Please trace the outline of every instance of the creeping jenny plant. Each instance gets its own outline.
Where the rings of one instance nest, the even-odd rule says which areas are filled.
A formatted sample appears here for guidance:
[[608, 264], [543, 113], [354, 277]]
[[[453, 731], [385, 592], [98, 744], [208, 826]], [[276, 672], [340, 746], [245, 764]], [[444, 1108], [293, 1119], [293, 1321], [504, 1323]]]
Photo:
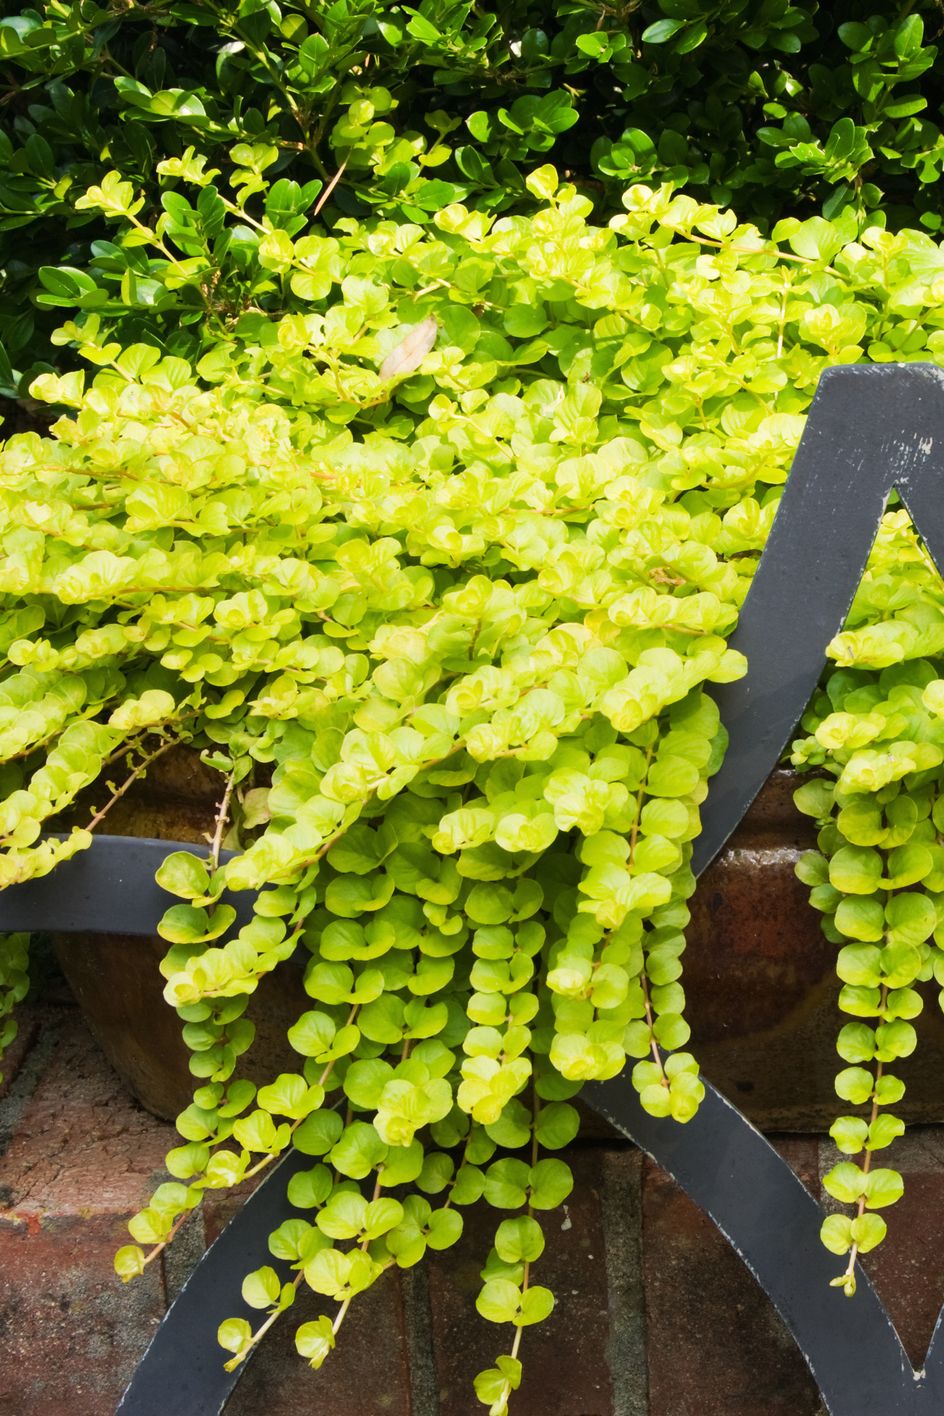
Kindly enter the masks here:
[[[71, 408], [48, 437], [17, 435], [0, 452], [2, 641], [7, 663], [0, 689], [2, 885], [44, 874], [92, 839], [78, 827], [61, 842], [42, 835], [79, 792], [101, 782], [97, 824], [125, 784], [171, 743], [188, 743], [221, 773], [221, 806], [207, 862], [175, 852], [158, 875], [178, 901], [163, 918], [165, 998], [180, 1014], [198, 1085], [166, 1163], [172, 1177], [133, 1220], [117, 1271], [129, 1280], [162, 1250], [204, 1194], [260, 1173], [291, 1146], [312, 1160], [290, 1183], [295, 1215], [270, 1237], [291, 1281], [268, 1266], [246, 1276], [243, 1293], [260, 1320], [225, 1322], [219, 1340], [237, 1365], [306, 1284], [334, 1306], [297, 1330], [298, 1351], [317, 1368], [329, 1354], [352, 1300], [385, 1272], [457, 1241], [464, 1207], [482, 1196], [503, 1214], [484, 1264], [478, 1312], [510, 1332], [502, 1354], [475, 1382], [480, 1401], [500, 1416], [521, 1379], [522, 1330], [550, 1314], [555, 1298], [541, 1282], [542, 1215], [568, 1197], [573, 1179], [558, 1152], [577, 1132], [573, 1100], [585, 1080], [627, 1073], [649, 1112], [685, 1123], [704, 1094], [688, 1041], [681, 963], [700, 807], [726, 743], [709, 687], [746, 671], [726, 642], [764, 544], [820, 372], [835, 362], [939, 357], [944, 347], [944, 254], [927, 235], [789, 221], [768, 241], [726, 211], [637, 185], [609, 227], [588, 225], [589, 203], [544, 167], [529, 180], [544, 205], [534, 216], [495, 219], [451, 205], [430, 226], [339, 220], [332, 236], [280, 234], [259, 250], [287, 309], [254, 310], [196, 368], [149, 345], [106, 344], [86, 325], [84, 352], [100, 370], [40, 378], [34, 395]], [[850, 1109], [833, 1130], [847, 1159], [825, 1181], [848, 1212], [827, 1219], [823, 1238], [848, 1264], [836, 1282], [852, 1291], [854, 1258], [884, 1236], [879, 1209], [899, 1196], [900, 1178], [871, 1159], [900, 1133], [894, 1061], [914, 1047], [919, 981], [944, 976], [944, 676], [944, 594], [902, 510], [887, 512], [865, 579], [793, 756], [821, 770], [800, 792], [800, 807], [822, 821], [821, 850], [801, 866], [835, 943], [845, 1012], [837, 1090]], [[245, 1002], [291, 954], [304, 956], [307, 1006], [289, 1032], [295, 1071], [233, 1082], [234, 1063], [253, 1043]], [[255, 918], [232, 939], [222, 890], [261, 890]], [[23, 992], [23, 939], [0, 955], [8, 997]], [[436, 343], [420, 362], [389, 358], [425, 324]], [[143, 227], [139, 243], [163, 242], [162, 278], [172, 285], [180, 252]]]

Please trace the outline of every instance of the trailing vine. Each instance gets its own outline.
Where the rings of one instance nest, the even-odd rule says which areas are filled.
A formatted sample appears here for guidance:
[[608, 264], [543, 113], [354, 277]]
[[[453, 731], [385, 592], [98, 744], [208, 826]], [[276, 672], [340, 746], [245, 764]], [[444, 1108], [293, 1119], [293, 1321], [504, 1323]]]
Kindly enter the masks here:
[[824, 1177], [824, 1186], [847, 1210], [827, 1217], [822, 1241], [848, 1263], [835, 1282], [851, 1295], [855, 1290], [854, 1260], [885, 1238], [886, 1222], [877, 1212], [895, 1203], [904, 1192], [900, 1172], [874, 1162], [906, 1129], [893, 1109], [906, 1093], [896, 1065], [918, 1045], [915, 1023], [924, 1005], [921, 983], [944, 982], [944, 798], [941, 793], [941, 766], [944, 761], [944, 682], [939, 655], [944, 614], [944, 587], [902, 510], [887, 514], [846, 628], [829, 647], [836, 664], [802, 722], [810, 736], [794, 743], [793, 762], [819, 768], [822, 775], [798, 788], [796, 805], [819, 823], [818, 852], [809, 852], [798, 866], [829, 939], [838, 946], [839, 1006], [852, 1020], [842, 1027], [836, 1048], [846, 1065], [835, 1078], [837, 1095], [857, 1111], [838, 1118], [830, 1132], [844, 1159]]
[[24, 933], [0, 935], [0, 1059], [5, 1054], [17, 1036], [18, 1027], [14, 1012], [16, 1007], [26, 996], [29, 985], [29, 935]]
[[[769, 529], [819, 375], [831, 363], [941, 354], [940, 251], [927, 235], [822, 221], [783, 223], [774, 243], [726, 212], [663, 189], [632, 188], [608, 228], [589, 224], [590, 204], [545, 167], [528, 179], [543, 207], [532, 217], [494, 219], [452, 205], [430, 227], [340, 220], [332, 237], [267, 232], [248, 255], [295, 307], [247, 314], [196, 367], [148, 343], [120, 349], [87, 322], [83, 348], [98, 372], [41, 376], [33, 394], [72, 409], [46, 437], [18, 434], [0, 452], [0, 637], [7, 661], [0, 688], [2, 884], [42, 875], [92, 839], [81, 825], [56, 842], [44, 837], [77, 798], [123, 762], [127, 780], [182, 737], [221, 775], [209, 854], [170, 853], [157, 879], [177, 900], [163, 918], [165, 998], [179, 1013], [197, 1085], [163, 1182], [131, 1224], [116, 1270], [130, 1280], [163, 1249], [206, 1193], [255, 1177], [291, 1148], [312, 1160], [290, 1183], [295, 1215], [269, 1238], [290, 1279], [267, 1265], [246, 1276], [242, 1295], [260, 1318], [224, 1322], [219, 1341], [236, 1366], [307, 1285], [334, 1307], [296, 1332], [298, 1352], [316, 1368], [330, 1355], [352, 1301], [384, 1273], [458, 1241], [464, 1207], [482, 1198], [502, 1213], [476, 1306], [510, 1335], [475, 1387], [493, 1416], [502, 1416], [521, 1379], [526, 1328], [550, 1315], [554, 1295], [540, 1283], [541, 1215], [564, 1202], [574, 1181], [559, 1152], [576, 1134], [581, 1083], [630, 1073], [646, 1110], [685, 1123], [703, 1098], [680, 982], [700, 806], [726, 746], [711, 688], [746, 671], [727, 643]], [[896, 1061], [914, 1045], [915, 981], [936, 971], [937, 892], [944, 884], [939, 828], [941, 589], [900, 510], [891, 510], [793, 759], [821, 771], [800, 790], [800, 806], [821, 820], [820, 853], [801, 866], [838, 944], [843, 1009], [841, 1096], [866, 1110], [832, 1131], [849, 1156], [826, 1184], [853, 1212], [827, 1220], [825, 1242], [853, 1260], [883, 1237], [880, 1209], [901, 1187], [871, 1156], [898, 1135]], [[287, 1039], [298, 1061], [277, 1077], [234, 1078], [237, 1060], [253, 1046], [247, 999], [293, 957], [303, 959], [304, 1000]], [[155, 280], [176, 280], [172, 235], [137, 231]], [[133, 218], [134, 193], [107, 181], [89, 197], [119, 222]], [[236, 932], [225, 890], [260, 891], [253, 918]]]

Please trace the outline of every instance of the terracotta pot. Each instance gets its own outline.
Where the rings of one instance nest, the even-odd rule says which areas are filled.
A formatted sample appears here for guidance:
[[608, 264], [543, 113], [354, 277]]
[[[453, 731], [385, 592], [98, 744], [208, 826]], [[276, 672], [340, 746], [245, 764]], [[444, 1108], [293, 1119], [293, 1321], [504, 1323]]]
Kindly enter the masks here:
[[[808, 905], [807, 890], [793, 875], [797, 855], [815, 844], [812, 826], [792, 805], [793, 773], [775, 771], [731, 842], [701, 880], [693, 900], [683, 972], [694, 1051], [706, 1076], [765, 1130], [823, 1130], [838, 1113], [832, 1080], [841, 1064], [835, 1051], [835, 1038], [842, 1021], [836, 1006], [835, 948], [821, 933], [818, 914]], [[158, 1116], [172, 1118], [190, 1102], [193, 1082], [176, 1014], [164, 1004], [158, 963], [166, 947], [162, 941], [109, 935], [58, 938], [60, 964], [105, 1054], [144, 1106]], [[190, 752], [178, 751], [155, 763], [146, 782], [120, 802], [106, 819], [110, 832], [203, 841], [214, 819], [220, 780]], [[257, 1028], [256, 1043], [241, 1064], [258, 1077], [298, 1068], [298, 1057], [289, 1047], [284, 1034], [308, 1002], [301, 986], [301, 962], [291, 961], [262, 982], [247, 1011]], [[908, 1120], [944, 1120], [944, 1017], [931, 999], [919, 1025], [921, 1044], [915, 1056], [895, 1067], [909, 1087], [900, 1111]]]
[[[791, 796], [799, 778], [789, 769], [774, 772], [728, 845], [701, 878], [693, 900], [683, 976], [692, 1034], [691, 1046], [705, 1075], [763, 1130], [826, 1130], [842, 1108], [832, 1086], [837, 1071], [846, 1065], [834, 1050], [838, 1029], [849, 1019], [837, 1010], [836, 947], [821, 934], [820, 915], [808, 903], [808, 889], [793, 874], [798, 855], [816, 845], [814, 824], [796, 810]], [[894, 1109], [908, 1121], [944, 1120], [944, 1020], [933, 989], [926, 992], [926, 1013], [916, 1022], [920, 1045], [912, 1057], [895, 1064], [894, 1070], [907, 1084], [906, 1098]]]
[[[174, 1119], [191, 1101], [196, 1082], [189, 1070], [189, 1049], [184, 1045], [177, 1013], [165, 1003], [159, 964], [168, 947], [162, 939], [109, 934], [55, 937], [53, 942], [59, 963], [93, 1034], [116, 1071], [147, 1110], [164, 1119]], [[206, 843], [214, 821], [221, 792], [221, 777], [202, 764], [195, 752], [174, 749], [150, 768], [147, 778], [116, 804], [103, 823], [108, 833]], [[281, 1071], [297, 1070], [300, 1059], [287, 1042], [286, 1031], [310, 1003], [302, 986], [303, 961], [297, 958], [282, 965], [260, 984], [245, 1014], [257, 1027], [252, 1049], [241, 1058], [234, 1076], [273, 1077]], [[88, 820], [87, 813], [74, 812], [75, 820]]]

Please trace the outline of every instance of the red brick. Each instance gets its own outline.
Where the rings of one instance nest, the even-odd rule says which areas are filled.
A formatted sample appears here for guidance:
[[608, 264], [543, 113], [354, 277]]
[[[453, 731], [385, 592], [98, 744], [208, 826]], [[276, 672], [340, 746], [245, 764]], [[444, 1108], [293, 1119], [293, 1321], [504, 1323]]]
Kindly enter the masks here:
[[779, 1153], [789, 1164], [810, 1193], [816, 1198], [820, 1198], [820, 1162], [819, 1147], [814, 1137], [778, 1136], [769, 1138]]
[[921, 1368], [944, 1297], [944, 1230], [937, 1219], [944, 1209], [944, 1134], [940, 1129], [923, 1128], [910, 1131], [880, 1160], [902, 1171], [905, 1184], [904, 1196], [898, 1204], [883, 1213], [889, 1232], [885, 1242], [863, 1260], [897, 1329], [915, 1369]]
[[[656, 1165], [646, 1163], [643, 1202], [643, 1263], [646, 1299], [650, 1416], [817, 1416], [821, 1409], [816, 1387], [795, 1344], [755, 1280], [710, 1221]], [[790, 1142], [791, 1162], [811, 1177], [815, 1174], [815, 1142]]]
[[45, 1221], [38, 1229], [0, 1221], [0, 1344], [4, 1353], [0, 1369], [0, 1416], [112, 1416], [124, 1386], [164, 1311], [160, 1274], [152, 1270], [126, 1288], [113, 1276], [113, 1251], [126, 1239], [120, 1217], [72, 1217]]
[[[153, 1184], [162, 1178], [164, 1153], [176, 1140], [174, 1129], [153, 1119], [126, 1094], [75, 1011], [65, 1009], [48, 1024], [57, 1030], [53, 1047], [46, 1032], [47, 1065], [13, 1121], [13, 1136], [0, 1159], [0, 1183], [6, 1204], [0, 1216], [0, 1330], [5, 1330], [3, 1376], [0, 1380], [0, 1416], [110, 1416], [165, 1308], [161, 1267], [150, 1268], [144, 1278], [124, 1287], [113, 1275], [113, 1251], [128, 1240], [126, 1219], [146, 1202]], [[314, 1308], [313, 1294], [285, 1316], [246, 1373], [229, 1408], [234, 1416], [250, 1416], [265, 1407], [268, 1416], [297, 1411], [300, 1392], [330, 1394], [334, 1416], [361, 1416], [366, 1408], [388, 1416], [408, 1416], [410, 1405], [402, 1300], [396, 1274], [352, 1306], [336, 1352], [322, 1374], [314, 1374], [294, 1351], [293, 1330]], [[250, 1194], [250, 1186], [230, 1195], [209, 1197], [203, 1221], [192, 1222], [165, 1256], [164, 1265], [175, 1289], [202, 1252], [204, 1224], [210, 1241]]]
[[13, 1135], [0, 1160], [0, 1325], [4, 1354], [0, 1379], [0, 1416], [110, 1416], [137, 1360], [149, 1341], [164, 1308], [161, 1274], [157, 1267], [126, 1288], [115, 1278], [112, 1261], [116, 1248], [127, 1241], [126, 1220], [147, 1198], [173, 1132], [152, 1120], [124, 1095], [74, 1010], [60, 1009], [42, 1020], [45, 1029], [29, 1058], [46, 1064], [29, 1094], [18, 1096], [15, 1087], [6, 1099]]
[[[639, 1158], [634, 1152], [597, 1145], [573, 1153], [577, 1187], [566, 1210], [545, 1217], [549, 1246], [533, 1276], [557, 1291], [558, 1309], [549, 1322], [523, 1334], [525, 1383], [514, 1405], [515, 1416], [819, 1416], [820, 1402], [801, 1357], [762, 1293], [714, 1227], [653, 1165], [645, 1165], [642, 1277], [636, 1245]], [[164, 1309], [160, 1266], [125, 1288], [112, 1275], [112, 1251], [126, 1239], [124, 1224], [163, 1173], [163, 1154], [176, 1137], [129, 1100], [70, 1009], [59, 1006], [43, 1018], [43, 1030], [22, 1047], [26, 1059], [3, 1105], [12, 1138], [0, 1161], [0, 1181], [10, 1205], [0, 1216], [0, 1416], [109, 1416]], [[280, 1320], [238, 1388], [226, 1416], [283, 1416], [324, 1406], [337, 1416], [471, 1416], [478, 1408], [470, 1386], [476, 1371], [492, 1362], [508, 1336], [475, 1314], [480, 1269], [501, 1214], [481, 1205], [467, 1215], [467, 1231], [457, 1249], [434, 1257], [426, 1269], [432, 1310], [420, 1312], [426, 1282], [420, 1274], [392, 1274], [352, 1306], [337, 1350], [321, 1373], [312, 1373], [294, 1353], [293, 1329], [316, 1310], [311, 1295]], [[927, 1219], [944, 1205], [944, 1131], [913, 1130], [890, 1156], [906, 1175], [906, 1199], [887, 1215], [891, 1235], [868, 1262], [912, 1358], [920, 1363], [944, 1290], [944, 1232]], [[204, 1229], [212, 1237], [245, 1196], [213, 1196], [165, 1259], [168, 1286], [174, 1287], [201, 1252]], [[817, 1142], [797, 1139], [777, 1143], [811, 1190], [817, 1187]], [[642, 1332], [643, 1278], [648, 1332]]]

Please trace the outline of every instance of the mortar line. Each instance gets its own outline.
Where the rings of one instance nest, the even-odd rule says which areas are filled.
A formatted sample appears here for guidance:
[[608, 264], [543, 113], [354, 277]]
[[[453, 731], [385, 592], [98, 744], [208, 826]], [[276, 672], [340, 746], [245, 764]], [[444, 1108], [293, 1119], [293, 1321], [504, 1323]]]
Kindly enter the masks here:
[[613, 1395], [613, 1416], [649, 1416], [645, 1299], [642, 1256], [642, 1158], [637, 1151], [636, 1164], [628, 1165], [626, 1149], [606, 1151], [603, 1157], [602, 1216], [605, 1236], [609, 1329], [607, 1352]]
[[401, 1272], [401, 1286], [407, 1343], [407, 1354], [410, 1377], [410, 1416], [439, 1416], [440, 1409], [438, 1384], [434, 1359], [430, 1293], [426, 1265], [422, 1262]]

